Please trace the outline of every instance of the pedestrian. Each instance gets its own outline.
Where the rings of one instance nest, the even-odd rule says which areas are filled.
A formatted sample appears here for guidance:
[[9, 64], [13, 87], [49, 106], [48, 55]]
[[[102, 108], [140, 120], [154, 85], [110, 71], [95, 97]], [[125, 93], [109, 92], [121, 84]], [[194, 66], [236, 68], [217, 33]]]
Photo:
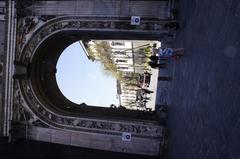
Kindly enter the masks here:
[[166, 61], [169, 59], [165, 57], [165, 58], [157, 56], [158, 55], [153, 55], [149, 57], [148, 57], [152, 62], [159, 63], [161, 59], [162, 62], [163, 60]]
[[151, 55], [153, 56], [148, 57], [152, 62], [157, 63], [158, 63], [159, 59], [159, 57], [155, 55]]
[[152, 61], [149, 61], [148, 64], [151, 68], [156, 68], [154, 69], [159, 68], [165, 68], [166, 67], [166, 63], [156, 63]]
[[169, 48], [159, 48], [158, 51], [159, 58], [167, 58], [171, 57], [175, 59], [180, 58], [182, 55], [183, 57], [184, 49], [185, 48], [175, 48], [177, 49]]
[[147, 89], [142, 88], [141, 91], [142, 91], [146, 94], [150, 94], [155, 92]]

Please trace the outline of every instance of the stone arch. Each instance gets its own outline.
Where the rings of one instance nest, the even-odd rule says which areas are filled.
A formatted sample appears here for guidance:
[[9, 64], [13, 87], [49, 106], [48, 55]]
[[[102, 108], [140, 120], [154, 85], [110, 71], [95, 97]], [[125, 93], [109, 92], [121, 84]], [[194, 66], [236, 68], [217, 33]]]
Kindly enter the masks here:
[[[82, 104], [80, 107], [67, 100], [61, 93], [56, 84], [56, 80], [54, 74], [54, 67], [62, 50], [75, 41], [85, 38], [106, 39], [143, 39], [158, 40], [169, 34], [164, 28], [165, 23], [160, 21], [142, 20], [141, 25], [137, 26], [130, 25], [129, 20], [106, 17], [63, 16], [54, 18], [48, 20], [34, 17], [26, 18], [20, 24], [25, 25], [25, 31], [20, 31], [18, 36], [20, 40], [17, 48], [16, 61], [27, 67], [27, 78], [19, 80], [15, 83], [15, 91], [20, 95], [16, 96], [22, 100], [16, 100], [17, 104], [25, 106], [30, 112], [47, 125], [58, 129], [104, 133], [119, 134], [123, 132], [130, 132], [134, 135], [142, 137], [153, 137], [157, 138], [161, 136], [161, 127], [157, 125], [156, 116], [147, 113], [129, 110], [120, 109], [90, 108]], [[148, 128], [144, 125], [142, 121], [146, 122]]]
[[[100, 1], [92, 0], [82, 1], [76, 0], [72, 1], [62, 0], [55, 1], [49, 0], [28, 1], [24, 0], [20, 1], [9, 0], [4, 3], [5, 11], [3, 18], [6, 28], [4, 36], [6, 42], [5, 51], [2, 62], [3, 70], [0, 74], [3, 81], [2, 102], [3, 108], [1, 114], [1, 118], [3, 124], [0, 128], [2, 134], [10, 139], [16, 139], [21, 138], [83, 147], [111, 151], [149, 155], [156, 156], [161, 156], [162, 148], [165, 142], [165, 133], [166, 128], [159, 123], [155, 115], [147, 114], [140, 112], [121, 110], [114, 111], [110, 109], [106, 111], [103, 109], [81, 109], [65, 101], [67, 106], [63, 109], [51, 99], [57, 95], [53, 93], [48, 94], [49, 89], [45, 88], [43, 84], [49, 84], [55, 80], [44, 75], [44, 77], [49, 83], [41, 82], [41, 71], [49, 71], [42, 67], [44, 62], [54, 65], [61, 49], [62, 49], [73, 41], [86, 38], [107, 39], [137, 39], [160, 40], [165, 41], [171, 39], [174, 32], [174, 25], [169, 24], [176, 23], [176, 15], [175, 10], [178, 5], [175, 0], [147, 1], [123, 0], [108, 0]], [[140, 25], [130, 25], [131, 16], [141, 16], [141, 21]], [[58, 42], [62, 42], [59, 48], [49, 46], [49, 44], [54, 44], [54, 39]], [[52, 49], [53, 55], [51, 57], [46, 54], [44, 50]], [[59, 40], [67, 37], [68, 40]]]

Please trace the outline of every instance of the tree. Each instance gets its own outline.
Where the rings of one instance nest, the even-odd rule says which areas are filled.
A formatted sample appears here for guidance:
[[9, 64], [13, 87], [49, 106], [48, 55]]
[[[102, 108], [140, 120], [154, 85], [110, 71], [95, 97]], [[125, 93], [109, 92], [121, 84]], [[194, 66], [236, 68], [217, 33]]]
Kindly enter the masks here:
[[116, 79], [121, 80], [122, 74], [122, 73], [118, 71], [116, 66], [111, 58], [112, 50], [108, 42], [106, 41], [95, 41], [95, 44], [94, 49], [96, 50], [95, 52], [89, 48], [89, 53], [94, 56], [94, 59], [99, 59], [99, 60], [102, 64], [104, 68], [103, 70], [105, 75], [111, 75], [115, 77]]

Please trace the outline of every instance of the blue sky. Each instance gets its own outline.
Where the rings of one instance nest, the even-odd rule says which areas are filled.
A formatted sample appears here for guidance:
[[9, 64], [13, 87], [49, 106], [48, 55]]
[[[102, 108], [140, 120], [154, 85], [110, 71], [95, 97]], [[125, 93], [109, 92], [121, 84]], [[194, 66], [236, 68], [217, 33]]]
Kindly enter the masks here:
[[65, 96], [67, 98], [73, 102], [78, 104], [84, 102], [89, 105], [92, 105], [108, 107], [112, 104], [118, 105], [118, 100], [116, 97], [117, 93], [116, 86], [116, 79], [109, 75], [105, 75], [103, 72], [103, 68], [100, 62], [92, 61], [87, 58], [80, 45], [79, 42], [75, 42], [64, 50], [58, 61], [57, 66], [57, 73], [56, 75], [58, 86], [61, 91]]

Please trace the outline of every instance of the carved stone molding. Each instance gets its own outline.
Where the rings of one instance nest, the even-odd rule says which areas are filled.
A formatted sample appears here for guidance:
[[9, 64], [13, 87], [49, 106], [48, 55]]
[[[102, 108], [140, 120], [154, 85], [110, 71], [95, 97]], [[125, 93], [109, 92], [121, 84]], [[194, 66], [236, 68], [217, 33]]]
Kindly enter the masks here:
[[50, 36], [51, 36], [57, 32], [70, 30], [71, 31], [91, 30], [108, 31], [117, 31], [122, 32], [120, 31], [146, 33], [152, 32], [150, 33], [155, 34], [163, 34], [163, 36], [168, 34], [168, 32], [164, 26], [167, 22], [157, 21], [141, 21], [141, 25], [135, 26], [131, 25], [129, 20], [119, 20], [115, 18], [105, 17], [100, 18], [98, 17], [89, 17], [68, 16], [64, 17], [59, 17], [48, 20], [47, 18], [37, 17], [39, 18], [33, 17], [26, 17], [20, 20], [18, 28], [19, 28], [18, 35], [18, 49], [16, 57], [17, 61], [20, 59], [26, 63], [28, 63], [31, 57], [33, 56], [34, 50], [45, 39]]
[[[132, 121], [102, 120], [91, 118], [84, 118], [60, 114], [47, 107], [39, 101], [32, 88], [31, 83], [28, 79], [23, 79], [15, 83], [14, 92], [14, 107], [19, 110], [15, 111], [19, 113], [14, 117], [20, 121], [24, 114], [28, 114], [22, 110], [23, 107], [31, 113], [33, 117], [36, 116], [41, 121], [51, 127], [59, 129], [66, 129], [74, 131], [84, 131], [116, 135], [120, 135], [124, 132], [130, 132], [133, 136], [151, 138], [162, 138], [163, 128], [155, 123], [148, 122], [146, 123], [138, 121]], [[162, 22], [146, 22], [142, 21], [141, 25], [137, 26], [131, 26], [129, 21], [121, 21], [110, 18], [91, 18], [83, 17], [69, 16], [67, 17], [60, 17], [49, 20], [42, 20], [41, 18], [27, 17], [21, 21], [23, 28], [18, 30], [18, 43], [16, 56], [16, 60], [26, 65], [30, 64], [35, 52], [35, 51], [44, 40], [58, 32], [67, 30], [71, 31], [88, 30], [116, 30], [121, 31], [144, 32], [156, 32], [167, 33], [162, 30]]]
[[[67, 129], [77, 131], [87, 131], [92, 132], [109, 134], [116, 135], [121, 135], [122, 132], [129, 132], [138, 137], [150, 137], [158, 138], [162, 137], [163, 129], [161, 126], [153, 124], [147, 124], [147, 125], [143, 122], [134, 122], [103, 120], [77, 117], [65, 116], [53, 112], [40, 103], [31, 88], [30, 84], [27, 79], [20, 82], [15, 83], [14, 99], [15, 103], [14, 102], [15, 114], [15, 120], [26, 120], [35, 122], [36, 120], [30, 118], [35, 118], [35, 116], [49, 126], [54, 127], [60, 129]], [[31, 111], [31, 116], [30, 114]]]

